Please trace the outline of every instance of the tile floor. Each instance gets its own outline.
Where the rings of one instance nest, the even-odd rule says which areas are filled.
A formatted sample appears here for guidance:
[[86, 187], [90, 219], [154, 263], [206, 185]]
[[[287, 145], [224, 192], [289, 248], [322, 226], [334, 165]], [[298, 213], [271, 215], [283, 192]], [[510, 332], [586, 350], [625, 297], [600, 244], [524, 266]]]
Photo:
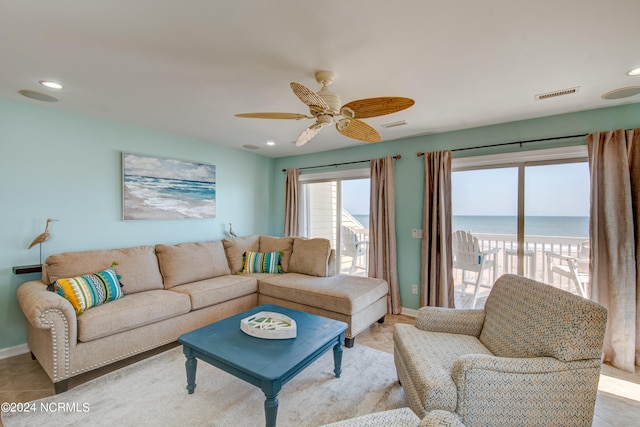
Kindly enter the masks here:
[[[640, 425], [640, 370], [636, 369], [635, 373], [624, 372], [607, 365], [603, 365], [593, 425], [595, 427], [631, 426]], [[0, 360], [0, 402], [24, 402], [53, 395], [54, 389], [49, 379], [37, 362], [32, 360], [29, 353]], [[393, 342], [392, 337], [393, 325], [397, 323], [414, 323], [414, 318], [404, 315], [388, 315], [384, 324], [373, 324], [369, 329], [356, 337], [356, 345], [364, 345], [393, 354]], [[82, 383], [116, 369], [179, 345], [174, 343], [80, 376], [70, 382], [70, 387], [74, 387]]]

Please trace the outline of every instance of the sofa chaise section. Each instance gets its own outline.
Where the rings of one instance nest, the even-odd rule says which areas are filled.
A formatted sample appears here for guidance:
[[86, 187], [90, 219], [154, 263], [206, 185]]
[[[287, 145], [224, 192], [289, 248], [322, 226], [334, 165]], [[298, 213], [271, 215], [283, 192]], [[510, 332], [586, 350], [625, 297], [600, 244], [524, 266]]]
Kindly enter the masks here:
[[387, 302], [388, 284], [385, 280], [346, 275], [337, 275], [326, 277], [315, 277], [298, 273], [291, 273], [284, 275], [278, 275], [262, 278], [259, 282], [259, 304], [273, 304], [307, 312], [346, 322], [349, 326], [345, 334], [345, 343], [347, 347], [353, 347], [355, 336], [377, 321], [382, 322], [387, 312]]

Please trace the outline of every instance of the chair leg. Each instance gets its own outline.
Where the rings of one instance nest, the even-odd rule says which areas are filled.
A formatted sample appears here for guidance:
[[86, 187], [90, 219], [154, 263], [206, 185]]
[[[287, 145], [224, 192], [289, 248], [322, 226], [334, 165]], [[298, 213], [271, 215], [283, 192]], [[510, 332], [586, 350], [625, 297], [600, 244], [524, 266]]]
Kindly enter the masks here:
[[484, 266], [482, 267], [481, 267], [477, 274], [477, 278], [475, 283], [475, 287], [473, 299], [472, 304], [472, 308], [475, 308], [476, 306], [478, 296], [480, 287], [480, 284], [482, 276], [484, 270]]
[[349, 274], [353, 274], [354, 269], [355, 270], [357, 258], [357, 254], [354, 254], [352, 260], [351, 266], [349, 272]]
[[584, 298], [587, 298], [585, 288], [577, 273], [577, 272], [574, 271], [572, 280], [574, 281], [576, 289], [579, 295]]

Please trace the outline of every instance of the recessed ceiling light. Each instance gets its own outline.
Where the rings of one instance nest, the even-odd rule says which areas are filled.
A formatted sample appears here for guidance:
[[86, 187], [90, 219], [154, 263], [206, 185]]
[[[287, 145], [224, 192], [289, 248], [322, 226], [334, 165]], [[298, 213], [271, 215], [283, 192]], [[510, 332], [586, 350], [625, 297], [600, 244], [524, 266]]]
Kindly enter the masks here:
[[640, 67], [639, 67], [632, 69], [627, 72], [626, 74], [630, 76], [636, 76], [640, 75]]
[[265, 143], [268, 146], [272, 146], [276, 145], [274, 141], [270, 140]]
[[53, 81], [46, 80], [42, 80], [38, 82], [43, 86], [54, 89], [62, 89], [63, 87], [63, 85], [57, 82]]
[[59, 100], [58, 99], [54, 97], [44, 93], [31, 90], [29, 90], [24, 89], [18, 91], [20, 94], [24, 96], [35, 100], [47, 102], [56, 102]]
[[619, 88], [606, 93], [601, 96], [602, 99], [608, 100], [612, 100], [625, 98], [633, 96], [640, 94], [640, 86], [629, 86], [627, 87]]

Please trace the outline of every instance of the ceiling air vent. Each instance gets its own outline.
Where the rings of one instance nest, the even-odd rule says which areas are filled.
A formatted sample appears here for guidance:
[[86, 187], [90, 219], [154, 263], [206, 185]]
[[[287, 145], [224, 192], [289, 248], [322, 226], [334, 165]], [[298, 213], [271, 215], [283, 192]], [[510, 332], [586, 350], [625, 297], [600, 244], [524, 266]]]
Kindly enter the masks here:
[[400, 120], [402, 121], [391, 122], [380, 124], [381, 127], [385, 128], [389, 128], [406, 125], [408, 123], [404, 120]]
[[542, 100], [567, 95], [575, 94], [579, 91], [580, 87], [576, 87], [570, 88], [539, 94], [535, 94], [535, 101]]

